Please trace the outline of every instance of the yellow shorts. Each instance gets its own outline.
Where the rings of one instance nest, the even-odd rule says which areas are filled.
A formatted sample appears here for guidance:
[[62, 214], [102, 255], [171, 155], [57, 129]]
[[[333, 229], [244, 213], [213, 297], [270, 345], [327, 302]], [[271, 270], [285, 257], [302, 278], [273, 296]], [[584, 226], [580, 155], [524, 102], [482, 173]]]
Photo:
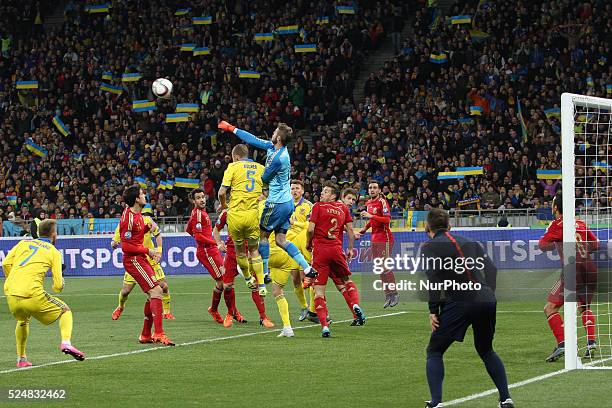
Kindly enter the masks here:
[[[165, 279], [165, 274], [160, 264], [154, 261], [148, 256], [147, 257], [155, 273], [155, 277], [157, 281], [160, 281]], [[137, 284], [136, 280], [128, 273], [126, 272], [124, 275], [123, 283], [133, 285]]]
[[56, 321], [68, 306], [63, 301], [56, 297], [52, 296], [45, 292], [30, 298], [8, 295], [7, 300], [10, 312], [19, 321], [28, 321], [33, 317], [46, 326]]
[[229, 211], [227, 216], [228, 234], [232, 237], [235, 242], [249, 241], [253, 242], [258, 240], [260, 235], [259, 226], [259, 215], [258, 210], [252, 210], [248, 211], [241, 211], [240, 213], [236, 213]]
[[282, 287], [286, 285], [292, 270], [299, 270], [299, 265], [282, 249], [278, 248], [278, 250], [273, 250], [270, 256], [268, 263], [271, 278], [273, 282]]

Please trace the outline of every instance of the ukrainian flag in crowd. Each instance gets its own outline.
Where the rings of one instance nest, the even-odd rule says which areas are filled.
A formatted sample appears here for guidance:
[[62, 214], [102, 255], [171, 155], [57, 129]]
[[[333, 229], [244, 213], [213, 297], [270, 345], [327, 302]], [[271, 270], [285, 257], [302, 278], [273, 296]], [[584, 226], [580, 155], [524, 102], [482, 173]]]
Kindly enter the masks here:
[[462, 175], [482, 175], [484, 172], [483, 167], [457, 167], [455, 173]]
[[180, 51], [192, 51], [196, 48], [196, 44], [192, 43], [185, 43], [180, 46]]
[[203, 16], [201, 17], [193, 17], [192, 22], [195, 25], [208, 25], [212, 24], [212, 16]]
[[113, 79], [113, 73], [109, 71], [105, 71], [104, 73], [103, 71], [102, 78], [103, 80], [107, 80], [109, 81]]
[[339, 14], [350, 15], [354, 15], [355, 13], [355, 8], [352, 6], [337, 6], [336, 9], [338, 13]]
[[303, 28], [302, 27], [299, 31], [299, 35], [302, 40], [305, 41], [307, 36], [307, 33], [305, 29]]
[[302, 44], [300, 45], [296, 45], [295, 44], [294, 49], [296, 53], [307, 53], [316, 52], [317, 48], [316, 44]]
[[252, 70], [240, 70], [239, 74], [239, 78], [254, 78], [256, 79], [261, 77], [261, 74], [256, 71]]
[[17, 205], [17, 196], [13, 196], [8, 196], [6, 197], [9, 204], [14, 206]]
[[290, 25], [288, 26], [281, 26], [277, 28], [277, 33], [280, 35], [297, 34], [298, 32], [299, 26], [297, 25]]
[[606, 162], [599, 162], [595, 161], [594, 160], [593, 165], [596, 170], [602, 170], [602, 171], [607, 173], [608, 169], [612, 166], [607, 164]]
[[587, 86], [592, 87], [594, 87], [595, 86], [593, 78], [590, 75], [586, 80]]
[[52, 122], [60, 133], [65, 136], [68, 136], [70, 133], [68, 129], [64, 123], [59, 116], [55, 116], [52, 121]]
[[146, 180], [145, 178], [141, 177], [135, 177], [134, 180], [140, 187], [145, 188], [147, 187]]
[[28, 139], [25, 146], [27, 150], [28, 150], [32, 153], [40, 157], [44, 158], [48, 155], [48, 151], [43, 147], [38, 145], [35, 143], [30, 139]]
[[157, 167], [152, 170], [152, 172], [156, 174], [159, 173], [163, 173], [165, 172], [163, 168], [161, 168]]
[[30, 80], [28, 81], [17, 81], [16, 84], [16, 89], [38, 89], [38, 81], [34, 80]]
[[451, 24], [455, 25], [458, 24], [470, 24], [472, 20], [470, 15], [456, 15], [458, 16], [454, 16], [450, 17]]
[[79, 162], [80, 161], [81, 161], [85, 158], [86, 154], [82, 153], [74, 153], [76, 154], [71, 154], [71, 158]]
[[474, 124], [474, 120], [471, 118], [461, 118], [456, 121], [461, 124]]
[[561, 179], [562, 177], [562, 173], [560, 169], [556, 169], [554, 170], [537, 170], [537, 179]]
[[489, 38], [489, 34], [480, 30], [472, 29], [474, 30], [469, 30], [470, 36], [473, 42], [477, 42], [487, 40], [485, 39]]
[[607, 92], [608, 95], [612, 95], [612, 84], [611, 86], [610, 84], [606, 86]]
[[274, 37], [273, 38], [273, 33], [256, 33], [254, 37], [254, 40], [257, 41], [272, 41]]
[[194, 103], [181, 103], [176, 105], [176, 112], [179, 113], [194, 113], [199, 111], [199, 105]]
[[94, 5], [89, 5], [85, 7], [85, 11], [90, 14], [97, 13], [104, 13], [109, 12], [109, 11], [111, 7], [111, 3], [104, 3], [106, 4]]
[[182, 16], [188, 14], [191, 10], [191, 8], [180, 8], [182, 9], [177, 9], [174, 14], [176, 16]]
[[471, 115], [475, 115], [479, 116], [482, 115], [483, 111], [482, 107], [478, 106], [470, 106], [470, 113]]
[[430, 62], [437, 64], [442, 64], [448, 62], [448, 58], [446, 53], [436, 54], [432, 54], [434, 53], [430, 54]]
[[143, 206], [142, 213], [147, 213], [151, 214], [152, 212], [152, 208], [151, 204], [147, 203], [144, 207]]
[[199, 186], [199, 179], [181, 178], [175, 177], [174, 184], [176, 187], [189, 188], [198, 188]]
[[523, 140], [523, 141], [527, 141], [528, 137], [527, 128], [522, 112], [521, 103], [520, 105], [520, 101], [517, 97], [518, 115], [519, 121], [521, 125], [521, 129]]
[[317, 25], [329, 24], [329, 17], [327, 16], [320, 16], [322, 17], [317, 17], [316, 22]]
[[139, 73], [126, 73], [122, 74], [122, 82], [135, 82], [141, 79], [142, 77], [143, 76]]
[[201, 47], [197, 48], [194, 48], [193, 51], [193, 56], [208, 55], [210, 54], [210, 49], [207, 47]]
[[462, 179], [466, 177], [462, 174], [458, 174], [457, 172], [439, 172], [438, 175], [437, 179], [440, 180], [458, 179]]
[[561, 115], [561, 113], [560, 108], [552, 108], [544, 110], [545, 115], [547, 118], [548, 119], [555, 117], [559, 119]]
[[106, 91], [115, 94], [119, 95], [123, 93], [123, 88], [119, 86], [115, 86], [102, 82], [100, 86], [101, 91]]
[[169, 181], [171, 180], [166, 181], [162, 180], [161, 182], [160, 180], [160, 186], [159, 184], [158, 189], [165, 190], [169, 190], [173, 189], [174, 183], [174, 181]]
[[131, 159], [128, 161], [128, 165], [139, 165], [139, 161], [134, 159]]
[[166, 117], [165, 122], [168, 123], [187, 122], [189, 119], [189, 114], [187, 113], [174, 113], [172, 114], [167, 114]]
[[135, 112], [143, 112], [152, 111], [156, 110], [156, 104], [154, 101], [142, 100], [134, 100], [132, 103], [132, 110]]

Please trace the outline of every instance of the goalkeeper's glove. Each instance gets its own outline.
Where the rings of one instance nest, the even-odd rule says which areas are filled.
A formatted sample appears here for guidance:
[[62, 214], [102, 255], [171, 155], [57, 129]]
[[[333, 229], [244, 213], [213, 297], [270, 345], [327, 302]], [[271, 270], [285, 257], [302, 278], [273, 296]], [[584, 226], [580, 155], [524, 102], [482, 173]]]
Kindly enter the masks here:
[[236, 128], [236, 127], [225, 121], [221, 121], [218, 125], [218, 128], [227, 132], [233, 133]]

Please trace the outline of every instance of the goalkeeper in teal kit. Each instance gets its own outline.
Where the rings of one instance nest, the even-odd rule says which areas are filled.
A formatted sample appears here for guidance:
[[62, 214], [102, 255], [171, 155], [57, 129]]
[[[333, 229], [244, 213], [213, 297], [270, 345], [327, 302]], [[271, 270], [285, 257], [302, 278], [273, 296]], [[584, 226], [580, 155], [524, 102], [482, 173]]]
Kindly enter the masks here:
[[280, 123], [274, 132], [270, 141], [261, 139], [248, 132], [234, 126], [225, 121], [221, 121], [218, 125], [219, 129], [233, 133], [246, 143], [253, 146], [267, 151], [265, 170], [262, 177], [263, 182], [269, 184], [269, 194], [265, 203], [265, 207], [260, 222], [260, 238], [259, 251], [262, 256], [267, 283], [269, 282], [269, 273], [268, 262], [270, 250], [268, 238], [273, 231], [277, 245], [282, 248], [298, 263], [305, 272], [304, 287], [310, 286], [318, 274], [308, 263], [296, 245], [286, 239], [286, 234], [290, 226], [290, 218], [294, 210], [293, 199], [290, 192], [290, 178], [291, 166], [289, 153], [286, 145], [292, 134], [292, 129], [284, 123]]

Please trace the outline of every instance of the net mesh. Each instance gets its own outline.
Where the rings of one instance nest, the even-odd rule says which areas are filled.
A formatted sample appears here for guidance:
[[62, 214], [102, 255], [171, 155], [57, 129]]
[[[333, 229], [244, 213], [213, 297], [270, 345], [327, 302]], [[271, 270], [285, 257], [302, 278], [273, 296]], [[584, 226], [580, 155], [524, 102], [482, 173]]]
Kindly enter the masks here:
[[[608, 252], [608, 243], [611, 237], [612, 216], [612, 100], [597, 99], [595, 103], [586, 98], [575, 98], [573, 105], [575, 167], [574, 174], [576, 218], [584, 221], [587, 227], [597, 235], [600, 245], [599, 250], [590, 254], [596, 268], [595, 274], [589, 272], [589, 266], [577, 264], [576, 271], [576, 288], [578, 307], [576, 323], [577, 331], [578, 356], [585, 367], [597, 368], [601, 367], [612, 368], [612, 296], [611, 291], [612, 273], [611, 262]], [[592, 247], [585, 237], [584, 231], [576, 230], [576, 257], [580, 260], [580, 252]], [[597, 341], [597, 348], [594, 352], [588, 342]], [[579, 307], [585, 303], [590, 304], [591, 315], [588, 308]], [[594, 326], [595, 337], [588, 330]]]

